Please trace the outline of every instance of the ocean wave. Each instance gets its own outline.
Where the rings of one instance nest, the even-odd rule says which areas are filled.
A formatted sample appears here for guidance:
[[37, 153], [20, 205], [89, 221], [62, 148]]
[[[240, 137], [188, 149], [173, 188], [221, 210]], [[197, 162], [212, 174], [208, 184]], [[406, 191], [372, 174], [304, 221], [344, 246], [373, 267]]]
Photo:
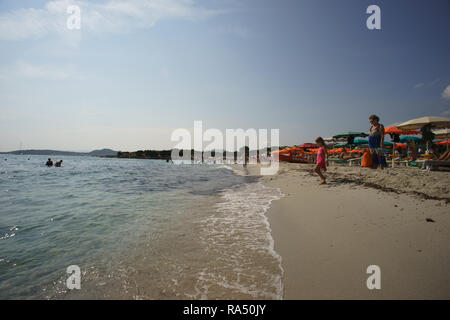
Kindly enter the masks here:
[[238, 187], [229, 188], [221, 193], [221, 201], [216, 205], [214, 213], [202, 221], [205, 232], [201, 237], [207, 252], [212, 258], [212, 262], [199, 273], [196, 293], [191, 298], [202, 298], [217, 297], [217, 288], [225, 289], [232, 292], [234, 297], [261, 299], [283, 299], [283, 286], [282, 277], [284, 272], [281, 262], [281, 257], [274, 249], [274, 241], [272, 237], [270, 225], [266, 214], [272, 201], [280, 199], [283, 195], [279, 189], [268, 187], [260, 182], [251, 183]]

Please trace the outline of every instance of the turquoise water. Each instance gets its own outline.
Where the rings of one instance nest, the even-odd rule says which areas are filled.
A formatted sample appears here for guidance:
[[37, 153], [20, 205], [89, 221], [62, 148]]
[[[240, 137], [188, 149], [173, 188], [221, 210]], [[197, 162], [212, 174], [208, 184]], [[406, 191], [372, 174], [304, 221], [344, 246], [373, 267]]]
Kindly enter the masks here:
[[[155, 160], [113, 159], [86, 157], [63, 157], [63, 168], [45, 167], [46, 156], [23, 156], [2, 155], [0, 166], [0, 298], [49, 299], [94, 298], [138, 299], [211, 298], [280, 298], [281, 274], [280, 259], [273, 250], [270, 228], [264, 215], [271, 201], [277, 199], [279, 191], [264, 187], [256, 178], [236, 175], [232, 171], [218, 165], [177, 165]], [[82, 290], [71, 290], [66, 289], [66, 269], [70, 265], [78, 265], [82, 272]], [[225, 260], [223, 254], [233, 248]]]

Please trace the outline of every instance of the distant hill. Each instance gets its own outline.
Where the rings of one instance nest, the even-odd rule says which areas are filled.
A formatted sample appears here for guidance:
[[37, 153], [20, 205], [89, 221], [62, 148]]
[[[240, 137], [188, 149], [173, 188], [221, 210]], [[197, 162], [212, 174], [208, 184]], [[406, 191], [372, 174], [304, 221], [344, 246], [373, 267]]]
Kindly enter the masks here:
[[60, 156], [95, 156], [99, 157], [106, 156], [116, 156], [118, 152], [110, 149], [95, 150], [88, 153], [79, 152], [65, 151], [51, 150], [45, 149], [39, 150], [31, 149], [29, 150], [19, 150], [8, 152], [0, 152], [0, 153], [5, 154], [12, 154], [21, 155], [19, 154], [28, 155], [37, 155]]
[[110, 149], [106, 149], [106, 148], [104, 149], [96, 150], [89, 152], [89, 155], [94, 156], [116, 156], [118, 152]]

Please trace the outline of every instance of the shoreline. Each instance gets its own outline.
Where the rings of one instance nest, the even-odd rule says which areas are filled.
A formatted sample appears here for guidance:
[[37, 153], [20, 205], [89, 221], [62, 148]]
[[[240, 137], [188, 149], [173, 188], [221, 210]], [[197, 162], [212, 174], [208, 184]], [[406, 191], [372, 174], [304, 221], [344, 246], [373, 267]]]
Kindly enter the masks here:
[[[269, 220], [276, 251], [282, 258], [284, 299], [450, 299], [450, 293], [450, 216], [448, 212], [448, 198], [437, 194], [435, 189], [430, 188], [430, 192], [417, 195], [411, 194], [409, 188], [385, 188], [382, 183], [377, 187], [371, 180], [382, 175], [403, 174], [395, 169], [391, 171], [379, 172], [363, 168], [335, 167], [329, 168], [327, 185], [319, 186], [319, 178], [311, 174], [311, 165], [280, 163], [280, 170], [277, 175], [262, 177], [267, 186], [279, 188], [286, 197], [273, 201], [267, 215]], [[369, 290], [366, 285], [367, 277], [366, 268], [371, 265], [378, 265], [381, 270], [381, 290]], [[422, 174], [421, 185], [429, 183], [425, 175], [431, 180], [435, 179], [436, 174], [408, 168], [413, 176]], [[444, 183], [443, 190], [448, 190], [450, 173], [438, 171], [438, 183]], [[349, 180], [349, 174], [358, 178]]]

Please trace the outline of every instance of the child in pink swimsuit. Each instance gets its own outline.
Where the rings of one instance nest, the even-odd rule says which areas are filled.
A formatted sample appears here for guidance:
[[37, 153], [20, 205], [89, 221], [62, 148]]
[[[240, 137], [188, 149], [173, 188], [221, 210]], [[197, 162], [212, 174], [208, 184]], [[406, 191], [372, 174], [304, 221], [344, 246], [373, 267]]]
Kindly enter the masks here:
[[315, 142], [319, 147], [318, 153], [317, 156], [316, 166], [314, 167], [314, 171], [318, 174], [321, 179], [322, 180], [320, 184], [325, 184], [326, 180], [323, 174], [322, 175], [322, 171], [326, 172], [327, 153], [325, 149], [325, 144], [324, 140], [320, 137], [318, 137]]

